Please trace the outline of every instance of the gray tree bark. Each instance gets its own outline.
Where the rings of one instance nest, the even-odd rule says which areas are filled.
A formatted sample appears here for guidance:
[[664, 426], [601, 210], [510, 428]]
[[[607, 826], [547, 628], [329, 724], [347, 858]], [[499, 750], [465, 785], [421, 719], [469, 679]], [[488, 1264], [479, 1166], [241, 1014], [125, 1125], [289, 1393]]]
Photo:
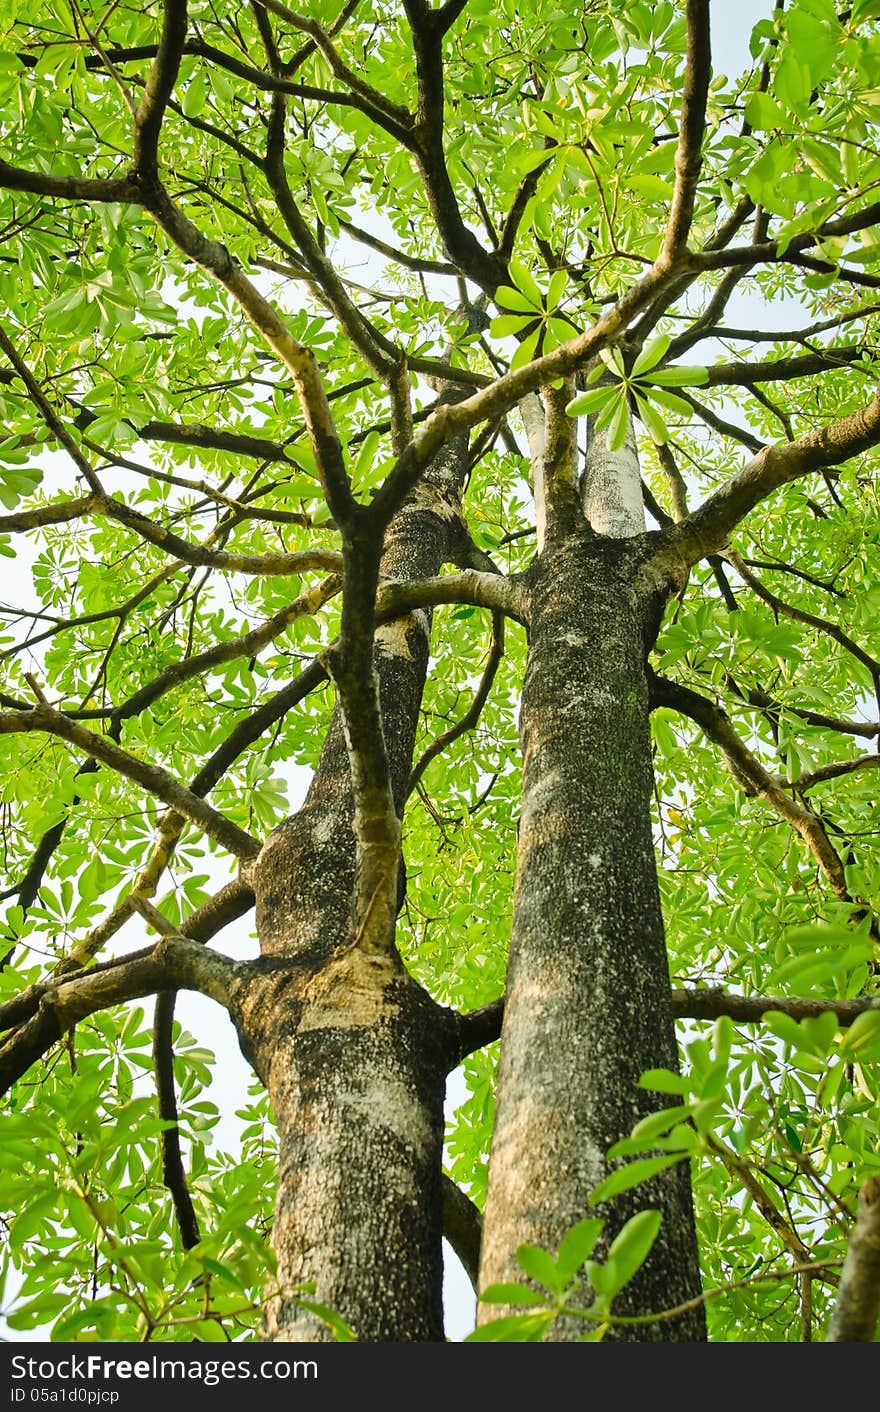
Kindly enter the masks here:
[[[280, 1159], [273, 1238], [280, 1294], [266, 1301], [265, 1338], [280, 1341], [332, 1340], [330, 1327], [296, 1301], [295, 1292], [306, 1281], [315, 1287], [311, 1297], [341, 1314], [360, 1341], [442, 1341], [441, 1173], [445, 1082], [452, 1056], [450, 1018], [409, 976], [397, 957], [368, 956], [358, 947], [350, 916], [356, 876], [352, 789], [344, 733], [336, 710], [304, 807], [267, 839], [254, 874], [258, 932], [266, 972], [239, 1018], [242, 1046], [265, 1083], [280, 1132]], [[467, 437], [454, 440], [439, 454], [425, 479], [388, 528], [381, 572], [402, 580], [429, 577], [454, 555], [463, 533], [459, 499], [467, 468]], [[419, 612], [376, 632], [375, 657], [395, 802], [402, 816], [428, 659], [429, 614]]]
[[[605, 1154], [646, 1113], [667, 1103], [637, 1086], [640, 1073], [653, 1066], [677, 1070], [678, 1060], [650, 817], [652, 779], [646, 658], [660, 622], [664, 590], [651, 568], [651, 536], [639, 533], [626, 480], [633, 475], [630, 447], [618, 459], [603, 449], [601, 479], [616, 492], [605, 504], [596, 479], [588, 478], [584, 500], [608, 532], [598, 535], [586, 522], [574, 530], [563, 523], [533, 566], [529, 649], [520, 720], [524, 771], [516, 891], [479, 1285], [523, 1279], [515, 1253], [523, 1242], [556, 1251], [570, 1226], [590, 1213], [609, 1219], [598, 1258], [622, 1224], [639, 1209], [656, 1208], [664, 1213], [660, 1233], [647, 1264], [614, 1304], [617, 1314], [658, 1312], [693, 1297], [701, 1289], [688, 1166], [682, 1164], [593, 1211], [589, 1195], [612, 1167]], [[643, 1341], [703, 1339], [706, 1330], [700, 1309], [678, 1321], [612, 1330], [612, 1337]], [[582, 1320], [558, 1318], [548, 1338], [573, 1341], [586, 1331]], [[483, 1305], [483, 1322], [515, 1310]]]

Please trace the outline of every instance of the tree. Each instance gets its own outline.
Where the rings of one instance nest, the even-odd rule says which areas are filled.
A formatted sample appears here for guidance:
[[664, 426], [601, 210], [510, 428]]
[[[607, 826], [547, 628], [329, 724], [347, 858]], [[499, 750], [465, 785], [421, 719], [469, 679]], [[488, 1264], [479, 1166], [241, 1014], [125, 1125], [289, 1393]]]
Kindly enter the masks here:
[[[7, 920], [2, 973], [6, 1266], [23, 1280], [12, 1329], [51, 1323], [56, 1338], [439, 1341], [444, 1228], [482, 1289], [479, 1339], [697, 1339], [739, 1340], [821, 1337], [840, 1286], [830, 1338], [871, 1338], [880, 1017], [874, 993], [879, 881], [875, 818], [880, 672], [876, 642], [876, 352], [878, 4], [780, 3], [753, 28], [746, 74], [713, 72], [708, 0], [545, 7], [521, 0], [380, 3], [257, 0], [232, 12], [202, 1], [18, 3], [4, 17], [3, 102], [2, 551], [32, 554], [35, 601], [8, 608], [2, 712]], [[189, 988], [226, 1007], [258, 1080], [237, 1155], [210, 1151], [209, 1056], [174, 1019], [175, 993]], [[258, 955], [234, 960], [213, 939], [255, 906]], [[444, 1083], [462, 1063], [470, 1092], [444, 1144]], [[292, 766], [313, 771], [304, 804], [288, 813]], [[126, 925], [141, 916], [152, 937], [132, 951]], [[132, 1002], [156, 996], [152, 1025]]]

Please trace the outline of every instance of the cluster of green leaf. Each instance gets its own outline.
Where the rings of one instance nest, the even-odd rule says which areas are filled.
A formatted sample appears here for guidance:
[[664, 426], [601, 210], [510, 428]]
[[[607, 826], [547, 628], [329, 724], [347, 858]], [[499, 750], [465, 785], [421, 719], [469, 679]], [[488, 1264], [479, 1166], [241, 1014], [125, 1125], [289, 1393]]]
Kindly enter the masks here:
[[[584, 1321], [585, 1331], [577, 1342], [601, 1342], [614, 1320], [613, 1301], [635, 1275], [649, 1255], [661, 1225], [661, 1212], [647, 1209], [630, 1218], [613, 1239], [603, 1262], [590, 1259], [605, 1223], [600, 1218], [586, 1218], [575, 1225], [566, 1235], [555, 1258], [538, 1246], [522, 1245], [516, 1253], [522, 1270], [540, 1289], [521, 1283], [489, 1285], [480, 1293], [482, 1303], [526, 1306], [529, 1311], [484, 1322], [465, 1340], [469, 1342], [539, 1342], [549, 1333], [555, 1320], [563, 1316]], [[591, 1303], [584, 1308], [577, 1301], [584, 1276], [595, 1294]]]
[[634, 405], [653, 442], [659, 446], [669, 441], [670, 433], [659, 407], [690, 418], [691, 406], [668, 388], [701, 385], [708, 381], [708, 370], [702, 367], [681, 365], [658, 366], [667, 354], [672, 340], [670, 334], [664, 334], [642, 348], [628, 372], [620, 348], [602, 351], [602, 362], [587, 377], [587, 382], [597, 382], [607, 370], [612, 374], [613, 384], [592, 388], [577, 395], [568, 403], [567, 412], [572, 418], [589, 412], [595, 415], [594, 432], [606, 432], [607, 448], [613, 452], [624, 445], [630, 423], [630, 404]]
[[236, 1156], [211, 1151], [211, 1133], [220, 1115], [207, 1089], [215, 1057], [177, 1025], [174, 1042], [181, 1139], [188, 1158], [191, 1194], [202, 1231], [201, 1243], [188, 1253], [179, 1247], [170, 1198], [162, 1183], [159, 1141], [164, 1122], [158, 1117], [149, 1074], [151, 1035], [140, 1007], [98, 1015], [78, 1029], [76, 1042], [61, 1050], [36, 1083], [24, 1079], [14, 1088], [12, 1110], [4, 1120], [2, 1159], [2, 1281], [15, 1297], [4, 1316], [12, 1332], [47, 1328], [55, 1341], [222, 1340], [252, 1336], [258, 1321], [263, 1288], [272, 1277], [272, 1256], [266, 1239], [270, 1230], [276, 1141], [263, 1096], [258, 1096], [240, 1114], [240, 1150]]

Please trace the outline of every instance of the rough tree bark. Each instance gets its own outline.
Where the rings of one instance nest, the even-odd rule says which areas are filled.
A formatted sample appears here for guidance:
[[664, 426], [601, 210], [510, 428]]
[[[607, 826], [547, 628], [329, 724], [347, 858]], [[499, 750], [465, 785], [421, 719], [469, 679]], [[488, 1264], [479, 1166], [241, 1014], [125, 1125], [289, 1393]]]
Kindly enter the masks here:
[[[314, 1298], [340, 1312], [363, 1341], [442, 1341], [441, 1167], [445, 1081], [452, 1059], [450, 1018], [406, 973], [396, 956], [366, 954], [351, 931], [356, 858], [350, 769], [341, 715], [337, 707], [305, 805], [268, 838], [254, 872], [258, 935], [267, 973], [251, 990], [238, 1021], [242, 1045], [267, 1088], [280, 1131], [280, 1160], [273, 1239], [280, 1289], [291, 1291], [307, 1281], [315, 1284]], [[468, 439], [463, 435], [443, 447], [422, 483], [388, 527], [381, 572], [402, 581], [430, 577], [460, 551], [463, 531], [459, 498], [468, 467]], [[429, 613], [419, 611], [377, 630], [375, 656], [395, 804], [402, 816], [411, 769], [418, 714], [428, 661]], [[322, 1320], [283, 1294], [266, 1304], [265, 1337], [280, 1341], [328, 1340], [334, 1336]]]
[[[524, 773], [516, 891], [481, 1269], [481, 1286], [523, 1278], [515, 1254], [523, 1242], [555, 1251], [569, 1228], [589, 1213], [589, 1195], [610, 1169], [605, 1152], [659, 1103], [637, 1084], [641, 1072], [654, 1067], [679, 1068], [650, 816], [652, 779], [647, 667], [669, 586], [653, 569], [653, 536], [645, 535], [634, 438], [614, 453], [592, 429], [580, 495], [574, 496], [574, 447], [557, 418], [555, 437], [548, 428], [540, 472], [548, 507], [547, 544], [530, 568], [530, 639], [520, 718]], [[629, 1216], [648, 1207], [662, 1210], [663, 1222], [652, 1257], [614, 1306], [620, 1314], [660, 1310], [690, 1298], [699, 1287], [699, 1264], [688, 1173], [680, 1165], [612, 1202], [603, 1248]], [[683, 1319], [636, 1329], [613, 1328], [612, 1338], [698, 1340], [706, 1335], [702, 1307]], [[552, 1328], [553, 1341], [576, 1340], [585, 1331], [581, 1320], [561, 1317]], [[483, 1308], [483, 1320], [512, 1311]]]

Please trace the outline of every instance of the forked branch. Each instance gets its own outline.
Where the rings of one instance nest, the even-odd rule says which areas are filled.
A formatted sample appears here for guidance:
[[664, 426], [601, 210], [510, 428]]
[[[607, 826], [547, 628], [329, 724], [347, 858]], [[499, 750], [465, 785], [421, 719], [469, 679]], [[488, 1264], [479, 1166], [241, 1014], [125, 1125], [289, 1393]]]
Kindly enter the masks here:
[[0, 1048], [0, 1093], [4, 1093], [74, 1024], [103, 1009], [169, 989], [192, 989], [208, 996], [227, 1008], [231, 1004], [234, 984], [242, 972], [241, 964], [206, 948], [202, 944], [181, 936], [162, 937], [154, 947], [106, 968], [96, 968], [70, 978], [62, 978], [45, 989], [35, 1013], [16, 1030]]

